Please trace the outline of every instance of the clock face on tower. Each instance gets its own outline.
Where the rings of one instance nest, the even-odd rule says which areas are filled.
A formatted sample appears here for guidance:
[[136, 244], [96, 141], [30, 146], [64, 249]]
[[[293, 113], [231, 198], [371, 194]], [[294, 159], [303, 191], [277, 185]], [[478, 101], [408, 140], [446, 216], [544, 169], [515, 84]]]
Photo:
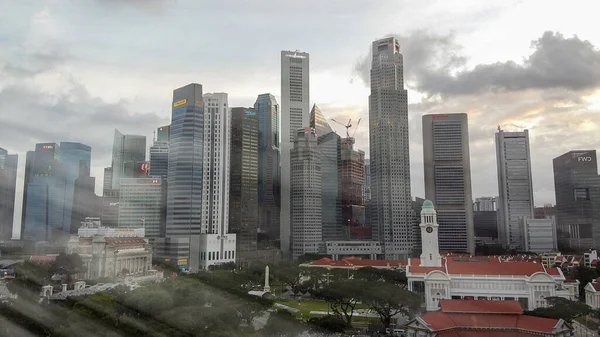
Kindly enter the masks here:
[[426, 227], [426, 231], [427, 233], [431, 233], [433, 232], [433, 228], [431, 226], [427, 226], [429, 227]]

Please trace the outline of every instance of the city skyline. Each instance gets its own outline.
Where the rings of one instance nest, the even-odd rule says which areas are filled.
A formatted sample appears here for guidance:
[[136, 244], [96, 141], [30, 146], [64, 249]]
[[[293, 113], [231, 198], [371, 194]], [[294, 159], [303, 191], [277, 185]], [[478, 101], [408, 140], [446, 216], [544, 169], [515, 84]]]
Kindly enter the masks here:
[[[84, 53], [75, 46], [63, 49], [46, 42], [56, 40], [65, 43], [74, 42], [64, 34], [74, 23], [65, 23], [63, 9], [43, 4], [31, 8], [21, 5], [30, 20], [18, 28], [31, 48], [12, 50], [5, 60], [0, 61], [4, 77], [0, 84], [4, 104], [0, 108], [0, 116], [14, 118], [0, 124], [13, 127], [34, 140], [26, 140], [1, 126], [1, 146], [25, 159], [25, 151], [42, 142], [81, 141], [93, 147], [92, 176], [96, 177], [96, 191], [99, 195], [103, 168], [109, 165], [110, 144], [101, 144], [115, 127], [127, 133], [144, 134], [148, 140], [156, 126], [168, 124], [169, 94], [172, 88], [195, 81], [205, 84], [207, 91], [228, 91], [232, 106], [251, 106], [258, 93], [271, 92], [278, 100], [278, 52], [283, 49], [300, 49], [311, 54], [311, 103], [317, 103], [327, 118], [345, 119], [363, 117], [363, 123], [357, 133], [357, 148], [368, 152], [366, 112], [368, 89], [352, 71], [356, 59], [365, 56], [370, 42], [391, 32], [405, 32], [400, 42], [405, 56], [405, 71], [412, 84], [409, 88], [409, 121], [411, 144], [411, 171], [413, 196], [423, 196], [420, 118], [426, 112], [468, 112], [474, 126], [471, 133], [473, 196], [497, 195], [496, 187], [485, 183], [495, 168], [493, 135], [496, 124], [511, 124], [530, 128], [534, 195], [537, 205], [554, 202], [551, 160], [564, 152], [580, 149], [598, 148], [598, 142], [590, 138], [600, 124], [597, 102], [586, 112], [587, 102], [598, 101], [592, 96], [599, 77], [594, 73], [579, 76], [555, 73], [533, 81], [515, 84], [515, 88], [494, 97], [486, 91], [474, 92], [462, 78], [456, 77], [444, 88], [427, 88], [427, 75], [422, 63], [415, 62], [418, 50], [432, 55], [461, 46], [456, 63], [466, 62], [464, 69], [454, 63], [448, 64], [469, 74], [481, 75], [470, 70], [477, 64], [491, 65], [498, 61], [517, 60], [537, 52], [531, 62], [548, 56], [549, 45], [558, 48], [587, 48], [583, 58], [573, 56], [573, 61], [587, 64], [598, 62], [598, 52], [591, 48], [600, 44], [600, 36], [579, 22], [551, 19], [563, 17], [570, 10], [548, 2], [522, 1], [518, 11], [508, 11], [509, 7], [477, 4], [470, 9], [460, 6], [455, 20], [445, 19], [438, 31], [417, 31], [426, 24], [415, 19], [399, 24], [382, 20], [381, 25], [369, 29], [367, 23], [379, 13], [389, 11], [391, 16], [406, 9], [406, 5], [377, 4], [365, 10], [364, 16], [341, 41], [331, 45], [307, 41], [315, 36], [275, 39], [260, 57], [252, 55], [247, 65], [266, 75], [253, 85], [247, 85], [231, 72], [226, 74], [234, 81], [226, 81], [209, 72], [206, 76], [192, 72], [182, 75], [176, 66], [162, 70], [147, 64], [139, 65], [146, 75], [126, 70], [121, 76], [123, 83], [105, 82], [114, 77], [106, 75], [128, 66], [128, 60], [117, 58], [106, 64]], [[487, 44], [476, 43], [477, 38], [516, 18], [525, 16], [541, 4], [550, 13], [542, 29], [486, 35]], [[156, 11], [129, 5], [98, 5], [98, 11], [114, 10], [139, 20], [167, 20], [177, 12], [164, 5]], [[48, 92], [46, 97], [62, 102], [53, 108], [42, 101], [34, 103], [20, 95], [47, 88], [46, 78], [54, 71], [77, 76], [50, 85], [58, 88]], [[103, 118], [102, 123], [87, 114], [81, 119], [59, 118], [57, 127], [34, 133], [50, 123], [45, 119], [56, 114], [83, 113], [86, 109]], [[489, 23], [475, 33], [468, 33], [464, 18], [484, 12]], [[15, 213], [20, 213], [25, 160], [20, 160]], [[414, 5], [409, 12], [414, 13], [431, 5], [433, 15], [453, 6], [451, 1], [446, 4]], [[167, 76], [164, 84], [139, 85], [146, 76]], [[357, 18], [358, 3], [352, 3], [343, 13]], [[213, 69], [226, 69], [209, 60], [221, 54], [202, 55]], [[566, 121], [564, 110], [578, 116], [581, 122]], [[424, 94], [441, 95], [445, 100], [421, 100]], [[82, 7], [76, 6], [82, 17], [95, 15]], [[572, 37], [575, 33], [590, 41], [591, 47]], [[515, 67], [525, 76], [532, 65]], [[6, 109], [23, 111], [23, 121]], [[481, 108], [489, 105], [499, 104], [487, 113]], [[546, 30], [561, 32], [565, 35], [542, 34]], [[329, 25], [340, 24], [342, 19], [335, 17]], [[235, 65], [240, 63], [230, 57], [223, 59]], [[529, 41], [540, 39], [530, 51]], [[10, 24], [11, 18], [3, 16], [1, 21]], [[334, 126], [339, 135], [343, 135], [343, 128]], [[85, 121], [91, 122], [90, 128], [80, 126]], [[133, 53], [145, 46], [135, 45]], [[557, 141], [557, 134], [568, 141]], [[326, 30], [329, 37], [335, 29]], [[569, 93], [561, 88], [574, 88]], [[247, 33], [257, 34], [261, 31], [254, 30]], [[74, 63], [73, 55], [81, 60]], [[31, 89], [30, 84], [40, 85]], [[498, 9], [493, 15], [490, 9]]]

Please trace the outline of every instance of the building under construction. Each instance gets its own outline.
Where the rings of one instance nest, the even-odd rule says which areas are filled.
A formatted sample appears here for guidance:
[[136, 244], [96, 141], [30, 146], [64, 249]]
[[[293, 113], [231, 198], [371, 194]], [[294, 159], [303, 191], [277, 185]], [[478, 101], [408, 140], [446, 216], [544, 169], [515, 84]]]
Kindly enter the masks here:
[[364, 166], [365, 152], [361, 150], [354, 150], [355, 137], [348, 137], [341, 140], [341, 188], [342, 218], [346, 231], [345, 235], [348, 240], [362, 240], [371, 238], [371, 232], [369, 227], [365, 226], [364, 170]]

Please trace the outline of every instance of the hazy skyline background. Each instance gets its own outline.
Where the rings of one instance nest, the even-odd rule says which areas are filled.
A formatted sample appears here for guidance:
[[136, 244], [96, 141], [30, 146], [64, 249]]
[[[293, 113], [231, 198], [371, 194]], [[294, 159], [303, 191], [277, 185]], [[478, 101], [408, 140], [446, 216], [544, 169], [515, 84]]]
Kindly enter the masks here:
[[[150, 146], [154, 128], [170, 122], [172, 90], [192, 82], [202, 83], [204, 92], [228, 92], [230, 106], [252, 106], [258, 94], [270, 92], [280, 99], [280, 50], [297, 50], [310, 53], [311, 104], [317, 103], [326, 117], [342, 121], [363, 119], [356, 134], [358, 148], [368, 151], [368, 78], [370, 42], [393, 34], [400, 39], [409, 98], [412, 196], [424, 196], [423, 180], [421, 116], [426, 113], [468, 112], [469, 124], [473, 196], [497, 196], [497, 184], [494, 136], [498, 124], [507, 130], [530, 128], [535, 204], [554, 203], [552, 159], [570, 150], [598, 149], [600, 124], [600, 31], [593, 29], [595, 3], [591, 0], [577, 0], [567, 3], [556, 0], [508, 0], [492, 3], [476, 0], [377, 1], [368, 3], [361, 0], [283, 2], [274, 0], [221, 2], [170, 0], [71, 0], [22, 1], [0, 0], [0, 146], [19, 154], [15, 228], [20, 226], [25, 152], [39, 142], [77, 141], [92, 146], [92, 175], [96, 177], [96, 193], [101, 194], [103, 168], [110, 165], [114, 128], [126, 133], [146, 135]], [[332, 127], [343, 137], [344, 128], [332, 122]]]

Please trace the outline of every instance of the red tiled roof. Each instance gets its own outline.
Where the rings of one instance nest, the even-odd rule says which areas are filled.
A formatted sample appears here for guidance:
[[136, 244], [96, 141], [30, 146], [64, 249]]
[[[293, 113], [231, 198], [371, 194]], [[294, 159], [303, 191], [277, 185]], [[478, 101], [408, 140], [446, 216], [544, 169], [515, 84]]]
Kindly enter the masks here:
[[449, 331], [443, 332], [436, 334], [436, 337], [539, 337], [539, 334], [533, 334], [520, 332], [504, 331], [485, 331], [479, 330], [477, 331]]
[[592, 287], [597, 291], [600, 291], [600, 277], [596, 279], [591, 282]]
[[37, 255], [33, 255], [30, 257], [30, 261], [43, 262], [52, 262], [56, 260], [56, 256], [51, 256]]
[[90, 238], [80, 238], [79, 240], [79, 244], [82, 245], [91, 245], [92, 243], [92, 239]]
[[597, 265], [600, 260], [599, 259], [595, 259], [591, 261], [591, 265], [593, 266]]
[[542, 332], [551, 332], [559, 320], [554, 319], [522, 315], [490, 314], [474, 314], [446, 313], [438, 311], [424, 313], [421, 318], [431, 326], [436, 331], [457, 328], [493, 328], [502, 329], [506, 328], [521, 329], [529, 331]]
[[519, 302], [515, 301], [491, 300], [480, 301], [478, 300], [462, 300], [442, 299], [440, 301], [441, 311], [445, 313], [471, 313], [494, 314], [523, 314], [523, 310]]
[[531, 262], [501, 262], [497, 257], [476, 257], [470, 258], [470, 261], [463, 261], [459, 258], [452, 257], [448, 259], [447, 265], [449, 274], [463, 274], [486, 275], [505, 275], [530, 276], [537, 272], [546, 272], [551, 275], [558, 276], [560, 273], [557, 268], [548, 268], [545, 270], [542, 264]]

